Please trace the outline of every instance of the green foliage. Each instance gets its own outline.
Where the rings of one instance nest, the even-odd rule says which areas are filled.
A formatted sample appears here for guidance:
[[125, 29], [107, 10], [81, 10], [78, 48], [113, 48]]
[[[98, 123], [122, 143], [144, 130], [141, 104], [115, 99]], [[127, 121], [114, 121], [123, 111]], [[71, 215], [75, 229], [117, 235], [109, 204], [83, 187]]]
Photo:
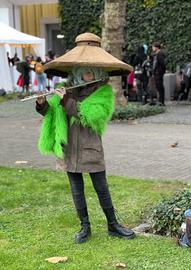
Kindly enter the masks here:
[[130, 53], [135, 50], [136, 46], [145, 43], [151, 45], [155, 41], [160, 41], [163, 45], [165, 49], [167, 56], [167, 64], [169, 70], [175, 70], [177, 64], [180, 65], [191, 60], [191, 49], [190, 30], [189, 26], [191, 21], [191, 15], [190, 11], [191, 7], [191, 2], [186, 0], [178, 1], [180, 0], [155, 0], [152, 5], [143, 6], [143, 0], [133, 0], [135, 1], [128, 0], [127, 16], [126, 37], [126, 43]]
[[143, 105], [137, 105], [129, 103], [126, 107], [127, 108], [117, 108], [114, 113], [112, 119], [112, 120], [117, 119], [134, 119], [138, 118], [145, 117], [162, 113], [166, 112], [164, 107], [152, 106], [147, 105], [141, 106]]
[[102, 0], [78, 0], [74, 1], [68, 0], [59, 0], [60, 14], [62, 21], [62, 31], [65, 37], [65, 44], [67, 49], [71, 49], [74, 45], [75, 38], [79, 34], [87, 31], [92, 32], [96, 34], [100, 34], [101, 33], [101, 29], [99, 21], [99, 16], [100, 16], [104, 1]]
[[155, 6], [156, 2], [156, 0], [143, 0], [143, 2], [142, 6], [146, 8], [152, 7]]
[[154, 208], [152, 212], [153, 229], [155, 233], [161, 234], [164, 235], [177, 235], [179, 230], [180, 226], [184, 219], [184, 211], [191, 208], [191, 190], [184, 190], [178, 192], [170, 199], [165, 199]]

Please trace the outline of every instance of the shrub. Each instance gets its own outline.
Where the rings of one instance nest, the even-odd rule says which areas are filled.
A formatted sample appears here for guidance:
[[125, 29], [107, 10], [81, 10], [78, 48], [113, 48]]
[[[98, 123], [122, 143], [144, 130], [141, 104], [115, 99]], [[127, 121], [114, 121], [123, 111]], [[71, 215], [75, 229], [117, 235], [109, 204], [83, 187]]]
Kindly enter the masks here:
[[158, 234], [165, 235], [169, 235], [174, 236], [178, 235], [178, 232], [181, 224], [184, 220], [184, 211], [187, 209], [191, 208], [191, 190], [185, 190], [177, 192], [176, 192], [172, 198], [170, 199], [164, 199], [163, 201], [153, 208], [152, 213], [151, 219], [152, 221], [152, 226], [153, 232]]
[[113, 112], [112, 120], [117, 119], [134, 119], [154, 115], [165, 112], [165, 108], [163, 107], [153, 106], [147, 105], [141, 106], [143, 105], [137, 105], [129, 103], [126, 107], [127, 108], [120, 108], [116, 109], [114, 113]]

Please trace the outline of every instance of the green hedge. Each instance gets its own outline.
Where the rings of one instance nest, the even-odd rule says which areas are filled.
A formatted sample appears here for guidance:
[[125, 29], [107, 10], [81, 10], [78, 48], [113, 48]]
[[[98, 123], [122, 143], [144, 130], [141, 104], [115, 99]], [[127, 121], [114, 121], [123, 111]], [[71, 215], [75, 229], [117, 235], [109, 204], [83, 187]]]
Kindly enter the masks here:
[[165, 108], [165, 107], [154, 106], [146, 105], [137, 105], [129, 103], [126, 108], [120, 108], [116, 109], [113, 115], [112, 120], [117, 119], [134, 119], [138, 118], [145, 117], [162, 113], [164, 113], [166, 109]]
[[99, 17], [103, 8], [104, 1], [102, 0], [77, 0], [73, 1], [69, 0], [59, 0], [59, 4], [60, 16], [62, 20], [61, 27], [62, 25], [62, 33], [63, 33], [65, 37], [64, 39], [66, 48], [70, 49], [75, 46], [74, 42], [77, 35], [81, 33], [89, 31], [100, 35], [101, 33], [101, 28], [99, 20]]

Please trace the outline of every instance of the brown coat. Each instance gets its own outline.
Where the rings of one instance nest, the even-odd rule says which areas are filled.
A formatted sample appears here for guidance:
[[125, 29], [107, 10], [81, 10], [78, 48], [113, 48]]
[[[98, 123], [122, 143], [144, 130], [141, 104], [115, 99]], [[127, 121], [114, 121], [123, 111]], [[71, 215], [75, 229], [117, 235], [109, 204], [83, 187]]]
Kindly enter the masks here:
[[[78, 116], [77, 101], [81, 101], [88, 97], [92, 92], [96, 90], [98, 86], [91, 87], [80, 89], [76, 89], [68, 93], [67, 91], [66, 102], [61, 102], [64, 106], [66, 113], [68, 117], [68, 144], [63, 146], [65, 155], [64, 158], [66, 169], [66, 171], [79, 173], [82, 172], [95, 172], [104, 171], [105, 169], [104, 154], [101, 137], [95, 133], [89, 128], [85, 128], [78, 123], [71, 125], [69, 124], [72, 116]], [[39, 105], [37, 102], [36, 109], [40, 114], [45, 115], [48, 109], [48, 102], [46, 102], [42, 105]]]

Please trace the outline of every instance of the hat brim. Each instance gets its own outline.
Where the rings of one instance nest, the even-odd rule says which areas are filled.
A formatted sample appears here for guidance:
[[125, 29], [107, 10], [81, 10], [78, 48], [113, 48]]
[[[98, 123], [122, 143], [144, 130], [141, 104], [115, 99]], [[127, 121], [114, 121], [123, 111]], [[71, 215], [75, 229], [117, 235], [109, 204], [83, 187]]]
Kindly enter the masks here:
[[[58, 76], [64, 78], [66, 78], [70, 72], [72, 70], [70, 69], [69, 68], [66, 72], [66, 70], [58, 69], [59, 68], [55, 69], [51, 68], [53, 69], [47, 69], [46, 68], [45, 73], [52, 76]], [[118, 76], [127, 75], [132, 71], [129, 71], [121, 69], [122, 70], [118, 69], [115, 70], [113, 69], [109, 71], [109, 70], [104, 68], [111, 78], [113, 76]], [[132, 70], [133, 72], [133, 69]]]
[[118, 76], [129, 73], [133, 71], [133, 67], [121, 61], [105, 51], [101, 47], [93, 46], [78, 46], [73, 49], [62, 56], [44, 65], [44, 69], [47, 74], [65, 77], [70, 73], [73, 67], [81, 66], [84, 67], [86, 66], [91, 67], [99, 67], [103, 68], [107, 73], [108, 71], [109, 76]]

